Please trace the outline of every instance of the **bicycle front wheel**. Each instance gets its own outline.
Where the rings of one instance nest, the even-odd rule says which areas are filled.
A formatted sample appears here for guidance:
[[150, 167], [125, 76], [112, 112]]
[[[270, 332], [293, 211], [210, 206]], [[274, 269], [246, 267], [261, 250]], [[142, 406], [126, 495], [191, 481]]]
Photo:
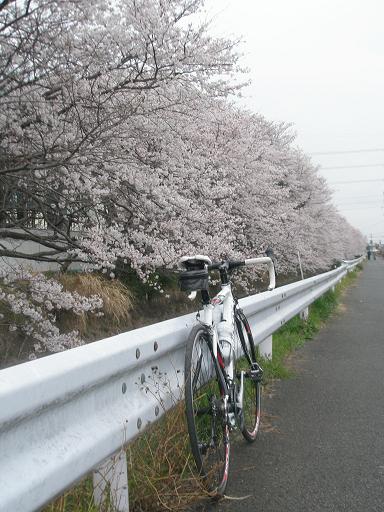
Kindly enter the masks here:
[[260, 379], [255, 378], [256, 358], [256, 352], [250, 326], [244, 314], [239, 310], [235, 316], [237, 333], [236, 340], [236, 356], [235, 373], [238, 383], [238, 387], [240, 386], [241, 372], [244, 371], [243, 390], [242, 427], [242, 433], [245, 439], [249, 442], [255, 441], [259, 429], [261, 410], [261, 384]]
[[190, 333], [187, 344], [185, 364], [185, 400], [186, 416], [190, 441], [191, 449], [199, 474], [204, 478], [210, 490], [214, 491], [219, 495], [223, 495], [227, 483], [229, 464], [230, 447], [229, 438], [229, 430], [223, 411], [223, 393], [216, 375], [215, 363], [209, 347], [210, 340], [207, 332], [202, 326], [196, 326]]

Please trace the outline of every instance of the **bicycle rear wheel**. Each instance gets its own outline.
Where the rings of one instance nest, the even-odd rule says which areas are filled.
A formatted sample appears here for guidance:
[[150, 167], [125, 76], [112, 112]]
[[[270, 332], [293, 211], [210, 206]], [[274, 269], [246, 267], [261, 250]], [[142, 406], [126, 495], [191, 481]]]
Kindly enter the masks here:
[[249, 442], [254, 442], [256, 438], [260, 425], [261, 403], [261, 374], [256, 378], [258, 366], [256, 360], [256, 352], [250, 326], [245, 316], [241, 311], [237, 311], [235, 318], [237, 331], [236, 342], [236, 353], [235, 373], [238, 383], [238, 389], [240, 385], [241, 371], [244, 371], [243, 406], [242, 414], [243, 418], [242, 425], [242, 433], [245, 439]]
[[209, 339], [207, 331], [202, 326], [196, 326], [190, 333], [187, 344], [185, 363], [185, 402], [186, 414], [191, 450], [199, 473], [205, 480], [209, 489], [214, 491], [219, 495], [223, 495], [226, 487], [228, 475], [230, 450], [229, 435], [229, 429], [223, 411], [223, 395], [220, 384], [217, 379], [215, 365], [209, 346]]

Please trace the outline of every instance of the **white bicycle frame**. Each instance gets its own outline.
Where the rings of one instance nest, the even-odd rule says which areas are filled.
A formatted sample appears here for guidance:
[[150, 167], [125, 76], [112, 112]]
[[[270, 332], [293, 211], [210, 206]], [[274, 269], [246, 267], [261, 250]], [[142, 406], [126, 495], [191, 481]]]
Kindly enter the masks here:
[[[220, 347], [224, 360], [226, 372], [230, 380], [234, 380], [235, 342], [234, 338], [235, 332], [234, 308], [235, 304], [230, 283], [226, 284], [222, 284], [220, 292], [207, 304], [203, 306], [203, 314], [200, 322], [208, 327], [212, 335], [213, 352], [216, 359], [218, 343], [220, 342]], [[268, 265], [270, 283], [267, 290], [273, 290], [275, 287], [275, 274], [273, 262], [270, 257], [259, 257], [245, 260], [245, 266], [264, 264]], [[192, 258], [198, 259], [199, 255]], [[195, 298], [197, 292], [193, 292]]]
[[226, 372], [229, 378], [233, 381], [233, 374], [234, 358], [233, 354], [234, 346], [234, 334], [235, 330], [234, 319], [234, 297], [233, 299], [231, 284], [226, 284], [221, 287], [220, 291], [211, 301], [211, 303], [203, 306], [203, 314], [201, 322], [208, 327], [212, 335], [212, 345], [214, 356], [217, 360], [217, 349], [220, 338], [221, 345], [221, 349], [224, 359]]

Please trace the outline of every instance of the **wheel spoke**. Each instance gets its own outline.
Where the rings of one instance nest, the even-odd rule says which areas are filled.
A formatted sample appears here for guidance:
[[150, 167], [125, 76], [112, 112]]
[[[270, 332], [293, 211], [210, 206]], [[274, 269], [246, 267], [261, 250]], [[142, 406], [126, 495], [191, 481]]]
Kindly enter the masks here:
[[217, 379], [213, 360], [208, 347], [205, 331], [201, 327], [195, 334], [193, 339], [188, 341], [186, 361], [186, 392], [186, 407], [187, 419], [192, 451], [198, 470], [205, 479], [210, 488], [222, 492], [226, 483], [229, 455], [228, 428], [223, 420], [222, 413], [220, 388]]
[[251, 365], [255, 351], [252, 337], [246, 324], [246, 320], [239, 316], [236, 323], [237, 328], [236, 345], [235, 349], [237, 354], [237, 358], [235, 368], [235, 373], [239, 388], [241, 379], [241, 371], [244, 371], [243, 388], [243, 398], [242, 409], [240, 413], [241, 417], [242, 432], [246, 440], [250, 442], [255, 440], [258, 430], [260, 419], [260, 391], [261, 383], [250, 377]]

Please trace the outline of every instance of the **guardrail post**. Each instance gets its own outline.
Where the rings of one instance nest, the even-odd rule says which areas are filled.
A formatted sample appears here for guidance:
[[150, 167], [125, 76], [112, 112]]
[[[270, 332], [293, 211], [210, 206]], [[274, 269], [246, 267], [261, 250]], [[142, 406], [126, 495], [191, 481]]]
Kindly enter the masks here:
[[307, 306], [305, 309], [300, 312], [300, 318], [305, 321], [309, 320], [308, 319], [309, 313], [309, 309]]
[[93, 474], [94, 502], [98, 507], [102, 507], [104, 503], [108, 500], [108, 495], [113, 508], [117, 512], [129, 512], [128, 483], [127, 464], [125, 450], [121, 451], [103, 463]]
[[272, 359], [272, 334], [265, 339], [261, 342], [260, 342], [258, 346], [259, 348], [259, 353], [261, 357], [268, 359]]

